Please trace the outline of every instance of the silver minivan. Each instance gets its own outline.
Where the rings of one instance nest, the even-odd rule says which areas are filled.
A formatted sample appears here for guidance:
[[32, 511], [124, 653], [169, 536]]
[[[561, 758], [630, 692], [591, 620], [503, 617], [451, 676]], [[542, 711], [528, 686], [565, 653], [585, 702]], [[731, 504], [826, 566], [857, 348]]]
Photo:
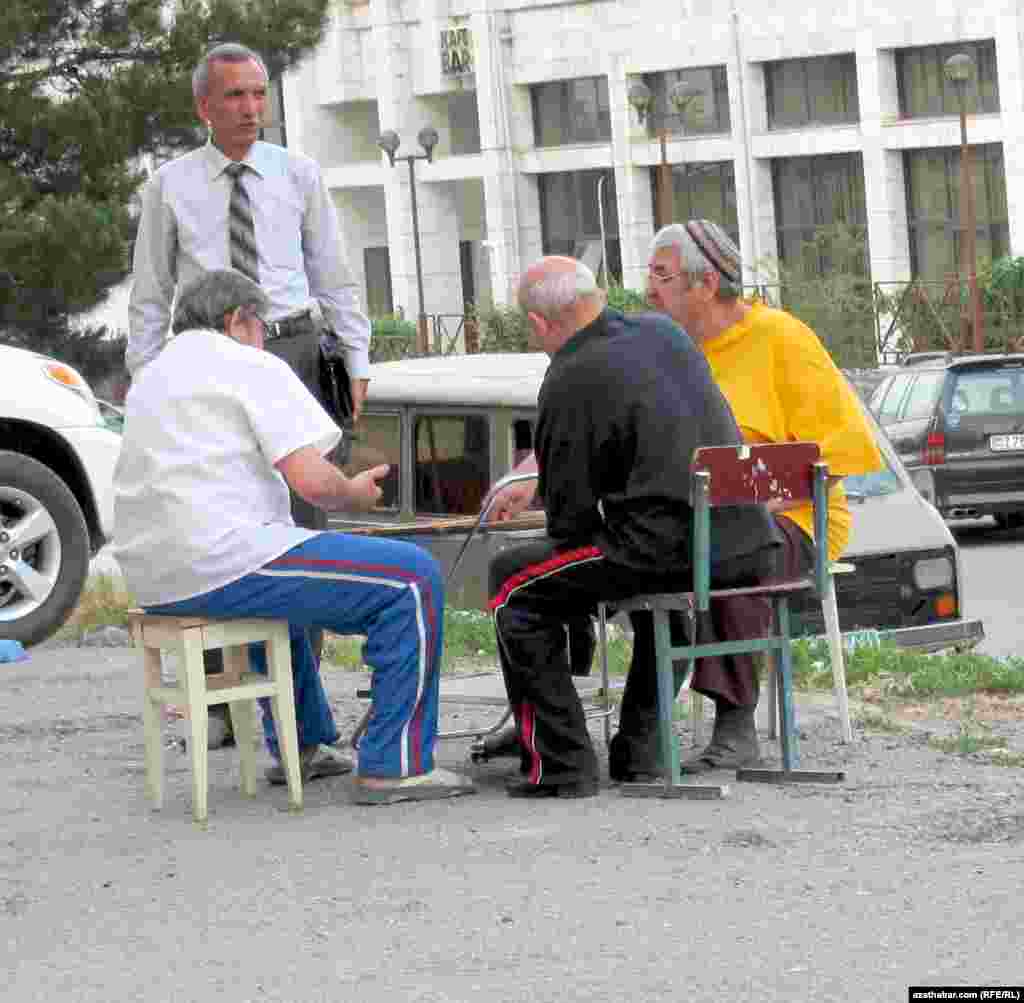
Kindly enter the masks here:
[[[368, 516], [332, 518], [333, 528], [369, 530], [416, 541], [433, 552], [447, 573], [459, 552], [490, 485], [532, 451], [538, 390], [550, 360], [540, 354], [484, 354], [411, 359], [373, 365], [367, 405], [357, 428], [347, 473], [385, 462], [391, 465], [380, 507]], [[887, 469], [844, 481], [854, 516], [852, 539], [843, 560], [855, 570], [835, 578], [842, 630], [871, 629], [904, 646], [926, 651], [973, 646], [983, 638], [982, 623], [964, 616], [959, 553], [956, 541], [935, 508], [920, 495], [882, 432], [870, 418]], [[494, 553], [544, 533], [541, 513], [514, 526], [485, 527], [474, 537], [449, 588], [448, 603], [457, 608], [486, 608], [487, 565]], [[802, 633], [823, 634], [821, 606], [811, 601], [796, 607]]]

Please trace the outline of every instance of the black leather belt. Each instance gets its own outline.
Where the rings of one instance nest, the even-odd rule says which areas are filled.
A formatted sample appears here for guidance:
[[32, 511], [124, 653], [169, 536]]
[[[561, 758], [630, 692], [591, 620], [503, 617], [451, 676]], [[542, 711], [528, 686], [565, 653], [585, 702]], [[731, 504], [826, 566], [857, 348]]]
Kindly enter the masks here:
[[281, 319], [277, 321], [265, 323], [266, 334], [265, 341], [270, 341], [279, 338], [290, 337], [312, 333], [315, 329], [312, 313], [308, 309], [301, 312]]

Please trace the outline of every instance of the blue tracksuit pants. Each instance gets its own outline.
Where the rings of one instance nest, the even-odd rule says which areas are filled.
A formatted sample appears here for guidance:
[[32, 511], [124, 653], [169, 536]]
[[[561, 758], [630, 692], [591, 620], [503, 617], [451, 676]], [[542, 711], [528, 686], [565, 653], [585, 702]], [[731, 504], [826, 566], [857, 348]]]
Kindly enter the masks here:
[[[341, 634], [365, 634], [364, 660], [372, 668], [372, 713], [366, 733], [359, 742], [358, 773], [363, 776], [402, 777], [431, 771], [437, 726], [439, 674], [443, 640], [444, 583], [437, 563], [426, 550], [403, 541], [328, 532], [318, 535], [240, 579], [208, 593], [176, 602], [146, 607], [149, 613], [285, 619], [289, 621], [299, 747], [337, 741], [338, 733], [308, 638], [308, 629], [322, 628]], [[271, 753], [279, 755], [268, 701], [262, 701], [264, 730]], [[255, 670], [266, 673], [264, 645], [252, 645], [251, 662]]]

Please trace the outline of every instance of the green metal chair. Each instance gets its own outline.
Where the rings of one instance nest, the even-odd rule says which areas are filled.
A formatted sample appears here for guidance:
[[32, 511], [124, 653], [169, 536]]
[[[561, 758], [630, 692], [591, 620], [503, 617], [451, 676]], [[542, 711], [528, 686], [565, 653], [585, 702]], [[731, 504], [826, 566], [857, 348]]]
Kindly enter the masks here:
[[[842, 772], [800, 771], [793, 701], [789, 597], [810, 590], [820, 599], [828, 594], [830, 572], [827, 551], [827, 465], [821, 461], [817, 443], [790, 443], [707, 447], [696, 451], [692, 464], [693, 546], [693, 592], [645, 595], [612, 604], [616, 612], [650, 611], [654, 617], [658, 695], [658, 747], [663, 779], [660, 783], [623, 783], [621, 792], [628, 796], [711, 798], [724, 796], [728, 786], [681, 783], [679, 743], [673, 729], [672, 714], [676, 691], [673, 661], [686, 661], [684, 688], [688, 690], [696, 657], [761, 651], [778, 652], [776, 679], [778, 694], [782, 770], [746, 769], [737, 771], [737, 780], [777, 782], [835, 782], [845, 778]], [[809, 501], [813, 502], [816, 549], [815, 564], [812, 575], [788, 581], [775, 581], [754, 587], [711, 589], [711, 512], [715, 507]], [[766, 597], [773, 606], [773, 630], [763, 638], [671, 645], [669, 614], [676, 610], [691, 618], [690, 638], [697, 637], [693, 617], [709, 610], [711, 600], [740, 595]], [[605, 650], [604, 628], [609, 610], [603, 604], [598, 611], [601, 650]]]

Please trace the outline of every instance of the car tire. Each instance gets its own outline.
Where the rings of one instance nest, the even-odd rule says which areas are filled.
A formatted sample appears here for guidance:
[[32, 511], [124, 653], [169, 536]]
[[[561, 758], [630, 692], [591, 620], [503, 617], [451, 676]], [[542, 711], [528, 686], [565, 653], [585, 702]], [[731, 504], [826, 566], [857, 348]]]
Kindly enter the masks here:
[[[11, 451], [0, 451], [0, 568], [4, 569], [0, 574], [0, 637], [16, 640], [27, 646], [43, 641], [63, 625], [80, 597], [89, 570], [90, 550], [89, 531], [80, 506], [66, 484], [48, 467], [32, 458]], [[31, 595], [20, 579], [19, 568], [33, 572], [34, 588]], [[23, 541], [19, 538], [19, 528], [27, 528], [31, 518], [33, 528]]]

